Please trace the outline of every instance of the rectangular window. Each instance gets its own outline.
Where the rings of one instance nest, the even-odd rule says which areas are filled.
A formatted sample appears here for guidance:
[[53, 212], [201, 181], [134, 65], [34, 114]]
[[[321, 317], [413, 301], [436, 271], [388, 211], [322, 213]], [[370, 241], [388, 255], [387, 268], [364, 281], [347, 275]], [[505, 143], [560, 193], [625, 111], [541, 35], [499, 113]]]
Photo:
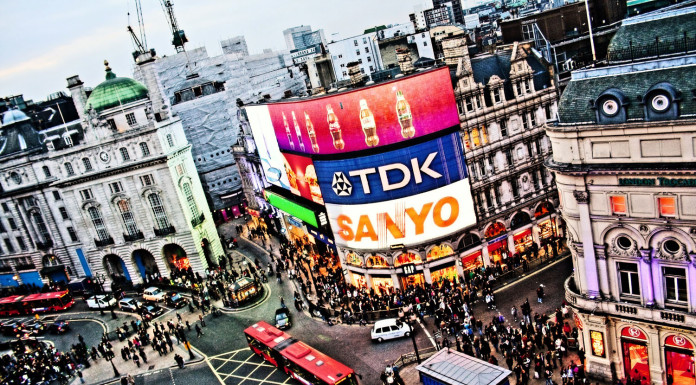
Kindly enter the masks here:
[[516, 81], [515, 86], [517, 93], [518, 97], [519, 96], [523, 95], [522, 89], [520, 83], [521, 82], [517, 82]]
[[624, 196], [610, 196], [610, 199], [612, 214], [627, 214], [626, 201], [626, 197]]
[[58, 191], [54, 191], [52, 192], [54, 200], [58, 201], [61, 200], [61, 196], [59, 192]]
[[9, 239], [5, 238], [4, 240], [5, 246], [9, 253], [14, 253], [15, 251], [14, 247]]
[[512, 166], [514, 165], [513, 161], [512, 154], [511, 150], [509, 148], [505, 150], [504, 151], [507, 163], [508, 166]]
[[107, 123], [110, 129], [116, 131], [117, 129], [114, 119], [107, 119]]
[[367, 38], [365, 37], [363, 37], [363, 44], [367, 44]]
[[478, 163], [481, 175], [484, 176], [486, 175], [486, 171], [485, 162], [482, 158]]
[[146, 175], [144, 175], [140, 177], [141, 182], [144, 188], [145, 185], [146, 186], [154, 185], [154, 181], [152, 175], [150, 174]]
[[531, 124], [530, 128], [532, 128], [536, 126], [536, 111], [532, 110], [531, 112], [530, 110], [530, 124]]
[[17, 226], [15, 221], [14, 218], [10, 217], [8, 217], [7, 219], [11, 230], [17, 230]]
[[663, 271], [665, 295], [666, 302], [685, 306], [688, 300], [687, 293], [687, 286], [685, 270], [680, 268], [663, 267]]
[[364, 47], [364, 49], [365, 53], [369, 53], [369, 47]]
[[73, 227], [67, 227], [67, 230], [70, 238], [72, 242], [76, 242], [79, 240], [77, 236], [76, 232]]
[[66, 209], [65, 207], [61, 207], [60, 206], [59, 211], [61, 215], [62, 219], [66, 220], [70, 219]]
[[359, 56], [360, 56], [361, 52], [359, 49], [356, 49], [356, 55]]
[[551, 105], [546, 105], [545, 108], [545, 113], [547, 121], [552, 120], [553, 116], [552, 115]]
[[522, 113], [521, 115], [523, 124], [523, 128], [525, 129], [529, 129], [531, 128], [529, 125], [529, 119], [527, 114], [526, 113]]
[[6, 231], [6, 230], [1, 220], [0, 223], [0, 233], [5, 233]]
[[525, 93], [530, 93], [531, 91], [531, 81], [529, 80], [527, 80], [523, 82], [525, 89]]
[[136, 125], [137, 123], [134, 113], [129, 113], [127, 114], [126, 115], [127, 123], [132, 127]]
[[367, 62], [371, 62], [372, 60], [371, 61], [371, 56], [367, 56]]
[[617, 266], [619, 271], [619, 280], [620, 294], [623, 296], [640, 296], [640, 286], [638, 270], [637, 264], [633, 263], [627, 263], [619, 262]]
[[495, 104], [498, 104], [502, 102], [501, 93], [502, 88], [498, 88], [493, 91], [494, 101]]
[[373, 66], [369, 66], [369, 68], [370, 72], [374, 72], [374, 70]]
[[510, 180], [512, 191], [514, 198], [518, 198], [519, 196], [519, 183], [517, 179], [517, 177], [514, 177]]
[[4, 212], [9, 212], [9, 210], [8, 206], [6, 202], [3, 202], [1, 205]]
[[508, 135], [507, 126], [507, 122], [506, 120], [502, 120], [497, 124], [499, 124], [500, 130], [500, 134], [502, 138], [507, 137]]
[[676, 205], [674, 197], [659, 197], [658, 200], [659, 211], [661, 216], [667, 216], [672, 217], [676, 215]]
[[185, 170], [183, 164], [180, 164], [176, 166], [176, 171], [178, 176], [183, 176], [185, 172]]
[[93, 199], [93, 195], [91, 191], [91, 189], [85, 189], [80, 191], [80, 194], [83, 200], [88, 200]]
[[25, 243], [23, 238], [20, 236], [21, 237], [16, 237], [17, 242], [19, 246], [20, 250], [24, 251], [28, 250], [27, 249], [26, 243]]
[[114, 182], [109, 184], [112, 194], [114, 194], [119, 193], [123, 191], [122, 187], [121, 182]]
[[472, 97], [468, 97], [464, 100], [466, 100], [466, 111], [468, 112], [473, 111], [473, 99]]
[[538, 187], [539, 183], [539, 178], [536, 170], [531, 172], [532, 182], [535, 189]]
[[166, 139], [169, 147], [174, 147], [174, 143], [173, 136], [171, 134], [167, 134]]
[[361, 64], [362, 64], [362, 59], [358, 59], [358, 63]]
[[358, 40], [354, 40], [354, 46], [358, 46]]

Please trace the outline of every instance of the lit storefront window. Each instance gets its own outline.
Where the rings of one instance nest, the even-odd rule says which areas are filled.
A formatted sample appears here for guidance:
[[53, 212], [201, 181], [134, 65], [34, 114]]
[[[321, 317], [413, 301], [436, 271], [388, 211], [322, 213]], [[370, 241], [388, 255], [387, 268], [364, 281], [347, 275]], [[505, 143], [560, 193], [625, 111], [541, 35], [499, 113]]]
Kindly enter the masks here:
[[636, 379], [640, 380], [641, 385], [650, 385], [650, 375], [648, 354], [647, 337], [643, 331], [635, 327], [631, 326], [623, 329], [621, 333], [621, 340], [623, 360], [624, 372], [626, 378]]
[[694, 385], [696, 382], [694, 375], [694, 345], [683, 335], [678, 334], [668, 336], [665, 341], [665, 367], [667, 375], [672, 377], [672, 385]]
[[362, 267], [363, 265], [362, 259], [354, 252], [350, 252], [346, 254], [346, 264], [355, 266]]
[[486, 229], [484, 236], [488, 239], [493, 238], [506, 232], [506, 228], [504, 224], [500, 222], [496, 222], [492, 224]]
[[376, 276], [372, 276], [372, 282], [376, 293], [380, 294], [384, 294], [388, 293], [393, 290], [394, 286], [392, 278], [389, 276], [384, 277]]
[[453, 249], [450, 245], [442, 244], [444, 245], [435, 246], [429, 251], [426, 257], [426, 261], [431, 261], [446, 257], [455, 253]]
[[378, 255], [373, 255], [369, 257], [368, 256], [366, 264], [368, 268], [388, 268], [389, 264], [387, 260], [383, 257]]
[[412, 253], [403, 253], [397, 257], [394, 263], [394, 266], [397, 267], [401, 266], [401, 265], [410, 263], [417, 264], [422, 264], [422, 260], [420, 256], [420, 255]]
[[604, 336], [602, 332], [596, 331], [590, 331], [591, 346], [591, 350], [593, 355], [595, 356], [604, 358], [606, 355], [605, 351], [605, 347]]
[[458, 273], [453, 263], [452, 265], [445, 267], [439, 268], [436, 270], [432, 270], [431, 273], [432, 283], [435, 285], [441, 285], [445, 280], [449, 280], [450, 282], [455, 283], [458, 281]]
[[531, 229], [527, 229], [522, 231], [515, 234], [514, 235], [515, 251], [519, 253], [523, 253], [530, 247], [531, 247], [533, 242]]
[[360, 288], [367, 288], [367, 283], [365, 278], [364, 275], [353, 272], [352, 275], [352, 283], [355, 287]]
[[480, 267], [483, 265], [482, 258], [482, 251], [478, 251], [471, 254], [462, 257], [461, 262], [462, 260], [462, 266], [464, 271], [472, 270]]

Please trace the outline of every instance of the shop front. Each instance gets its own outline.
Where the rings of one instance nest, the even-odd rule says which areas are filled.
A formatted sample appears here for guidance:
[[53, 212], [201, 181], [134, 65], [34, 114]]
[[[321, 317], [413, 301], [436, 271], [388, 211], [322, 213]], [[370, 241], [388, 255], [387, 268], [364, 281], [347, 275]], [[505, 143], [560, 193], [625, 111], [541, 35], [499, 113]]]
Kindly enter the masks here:
[[402, 289], [406, 289], [409, 286], [425, 285], [425, 278], [423, 272], [416, 269], [416, 264], [405, 264], [401, 266], [402, 270], [399, 276], [401, 287]]
[[364, 288], [367, 289], [367, 282], [364, 274], [351, 271], [351, 284], [357, 288], [360, 289]]
[[435, 267], [431, 269], [431, 277], [433, 285], [439, 286], [443, 284], [445, 280], [449, 280], [452, 283], [458, 283], [458, 273], [454, 261]]
[[372, 275], [371, 278], [376, 294], [380, 295], [387, 294], [394, 291], [394, 282], [391, 277], [391, 275]]
[[539, 231], [539, 238], [543, 240], [547, 240], [556, 237], [560, 235], [557, 222], [555, 217], [553, 217], [542, 221], [537, 224]]
[[428, 262], [436, 260], [450, 256], [454, 254], [454, 250], [450, 245], [446, 244], [438, 245], [431, 248], [426, 255], [426, 259]]
[[469, 271], [477, 269], [483, 266], [482, 254], [481, 250], [480, 250], [467, 254], [462, 253], [461, 256], [462, 267], [464, 271]]
[[513, 235], [515, 247], [515, 252], [520, 254], [524, 253], [531, 247], [533, 242], [532, 233], [531, 227], [529, 228], [518, 232]]
[[504, 266], [507, 265], [508, 247], [507, 235], [506, 234], [492, 240], [488, 244], [488, 251], [490, 260], [492, 265], [498, 264], [498, 263]]
[[621, 345], [623, 360], [624, 374], [627, 379], [638, 379], [642, 385], [651, 385], [648, 352], [648, 339], [646, 334], [641, 330], [632, 326], [622, 328], [621, 335]]
[[[676, 335], [671, 335], [666, 338], [664, 346], [665, 350], [665, 363], [666, 375], [671, 377], [673, 385], [696, 385], [694, 361], [694, 346], [687, 338], [682, 335]], [[671, 383], [668, 379], [667, 383]]]

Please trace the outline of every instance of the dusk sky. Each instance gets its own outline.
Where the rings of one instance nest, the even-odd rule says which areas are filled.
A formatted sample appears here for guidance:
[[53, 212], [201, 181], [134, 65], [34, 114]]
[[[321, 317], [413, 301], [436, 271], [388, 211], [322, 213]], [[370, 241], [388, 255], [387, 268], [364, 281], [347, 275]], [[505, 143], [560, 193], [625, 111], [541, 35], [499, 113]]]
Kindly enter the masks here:
[[[129, 22], [137, 32], [137, 20], [134, 0], [106, 0], [92, 1], [62, 0], [58, 1], [23, 1], [3, 2], [3, 53], [0, 57], [0, 96], [24, 94], [26, 99], [43, 100], [50, 93], [66, 89], [66, 77], [78, 74], [87, 86], [93, 87], [104, 80], [103, 60], [107, 59], [116, 75], [132, 77], [132, 58], [133, 44], [126, 28]], [[376, 25], [406, 23], [415, 6], [425, 3], [425, 0], [278, 0], [253, 1], [173, 0], [175, 12], [181, 29], [185, 30], [189, 40], [188, 49], [205, 46], [211, 56], [221, 53], [219, 41], [233, 36], [245, 35], [250, 53], [260, 53], [265, 48], [286, 49], [282, 31], [287, 28], [300, 25], [310, 25], [314, 29], [323, 29], [328, 40], [360, 34], [365, 29]], [[149, 48], [155, 48], [159, 56], [175, 54], [171, 41], [171, 33], [159, 0], [142, 0], [143, 17], [146, 25], [146, 35]]]

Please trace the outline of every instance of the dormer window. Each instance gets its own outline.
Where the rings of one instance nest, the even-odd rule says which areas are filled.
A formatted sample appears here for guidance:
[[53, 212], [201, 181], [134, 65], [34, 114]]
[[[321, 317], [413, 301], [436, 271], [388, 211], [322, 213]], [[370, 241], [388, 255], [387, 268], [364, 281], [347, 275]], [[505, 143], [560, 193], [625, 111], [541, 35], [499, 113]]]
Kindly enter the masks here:
[[627, 119], [627, 107], [630, 103], [621, 90], [614, 88], [610, 88], [603, 92], [596, 101], [592, 101], [592, 107], [596, 112], [596, 119], [597, 123], [602, 124], [625, 123]]
[[668, 120], [672, 120], [679, 117], [679, 102], [681, 101], [680, 94], [670, 83], [662, 82], [652, 86], [643, 97], [644, 110], [645, 120], [651, 121]]

